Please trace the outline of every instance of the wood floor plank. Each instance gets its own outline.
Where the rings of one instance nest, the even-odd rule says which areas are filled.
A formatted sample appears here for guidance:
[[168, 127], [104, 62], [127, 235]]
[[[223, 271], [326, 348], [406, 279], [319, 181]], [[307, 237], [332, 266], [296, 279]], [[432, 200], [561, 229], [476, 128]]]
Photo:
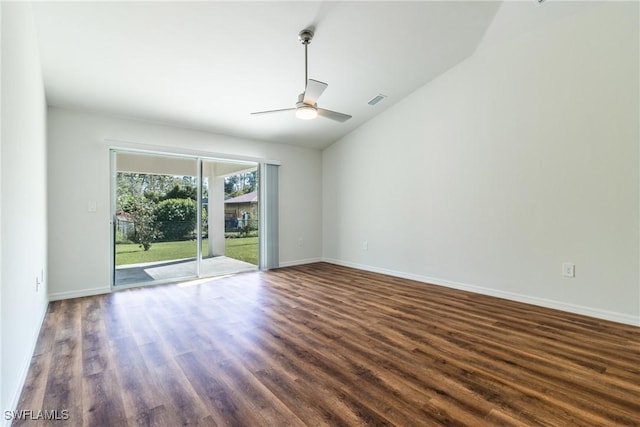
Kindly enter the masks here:
[[[48, 308], [46, 316], [43, 323], [29, 367], [29, 374], [26, 379], [18, 406], [18, 408], [41, 408], [44, 400], [44, 395], [52, 358], [55, 341], [55, 332], [59, 319], [61, 303], [51, 303]], [[26, 425], [26, 423], [15, 422], [14, 425]]]
[[[204, 354], [200, 357], [193, 353], [188, 353], [178, 356], [178, 362], [186, 377], [196, 392], [209, 408], [209, 411], [214, 422], [218, 425], [224, 425], [240, 427], [247, 424], [247, 418], [251, 417], [252, 412], [243, 407], [243, 403], [234, 399], [234, 396], [227, 392], [225, 386], [221, 383], [214, 371], [209, 368], [211, 361]], [[250, 420], [256, 422], [256, 418]]]
[[172, 359], [168, 364], [154, 365], [149, 368], [150, 373], [158, 383], [158, 388], [154, 390], [158, 395], [163, 396], [164, 406], [173, 418], [173, 425], [196, 425], [201, 424], [203, 420], [209, 416], [209, 412], [205, 406], [201, 398], [195, 391], [183, 373], [179, 368], [176, 361]]
[[102, 315], [102, 300], [99, 298], [84, 298], [79, 300], [81, 305], [82, 341], [82, 358], [83, 376], [104, 372], [106, 370], [115, 367], [106, 332], [106, 327]]
[[[52, 358], [49, 368], [42, 406], [41, 408], [27, 408], [31, 409], [69, 411], [70, 421], [81, 422], [83, 409], [82, 372], [82, 349], [81, 345], [82, 335], [81, 312], [81, 302], [79, 298], [75, 300], [68, 300], [60, 302], [60, 310], [52, 352]], [[58, 420], [54, 425], [62, 425], [62, 420]]]
[[[640, 328], [324, 263], [318, 263], [263, 272], [255, 272], [191, 283], [128, 290], [112, 294], [50, 303], [18, 408], [25, 410], [70, 410], [70, 420], [46, 425], [104, 426], [363, 426], [367, 425], [430, 426], [640, 426]], [[44, 421], [21, 420], [14, 426], [44, 425]]]
[[83, 376], [84, 410], [82, 425], [93, 426], [107, 425], [117, 427], [128, 427], [128, 423], [120, 393], [120, 385], [113, 369]]
[[152, 376], [133, 337], [124, 337], [112, 341], [113, 356], [116, 363], [116, 375], [121, 388], [120, 393], [128, 419], [139, 420], [145, 420], [151, 417], [150, 412], [165, 403], [164, 397], [160, 392], [160, 387], [155, 377]]

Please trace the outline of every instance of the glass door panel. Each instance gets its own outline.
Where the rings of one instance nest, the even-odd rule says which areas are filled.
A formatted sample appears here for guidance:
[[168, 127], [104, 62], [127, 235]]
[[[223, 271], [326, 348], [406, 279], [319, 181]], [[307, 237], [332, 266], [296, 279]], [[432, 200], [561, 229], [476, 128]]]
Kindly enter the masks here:
[[257, 164], [253, 163], [216, 160], [203, 160], [202, 167], [203, 218], [202, 225], [202, 260], [200, 268], [200, 275], [206, 277], [254, 270], [258, 269], [258, 224], [259, 220]]
[[115, 156], [115, 208], [114, 285], [150, 284], [166, 282], [197, 276], [197, 196], [198, 192], [197, 159], [189, 158], [122, 152], [117, 152]]

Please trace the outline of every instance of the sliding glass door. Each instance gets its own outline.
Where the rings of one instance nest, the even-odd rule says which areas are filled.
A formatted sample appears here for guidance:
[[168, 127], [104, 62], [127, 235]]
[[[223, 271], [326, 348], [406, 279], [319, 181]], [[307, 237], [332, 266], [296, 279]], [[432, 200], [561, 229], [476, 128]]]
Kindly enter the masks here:
[[203, 240], [202, 251], [201, 276], [209, 276], [254, 270], [258, 268], [258, 242], [259, 208], [258, 185], [258, 168], [255, 164], [216, 160], [202, 160], [202, 185], [204, 196], [203, 201], [206, 213], [206, 221], [201, 222], [202, 234], [207, 239]]
[[257, 165], [252, 163], [134, 152], [114, 151], [112, 155], [113, 165], [113, 286], [122, 286], [166, 283], [184, 279], [212, 276], [256, 269], [258, 265], [258, 226]]

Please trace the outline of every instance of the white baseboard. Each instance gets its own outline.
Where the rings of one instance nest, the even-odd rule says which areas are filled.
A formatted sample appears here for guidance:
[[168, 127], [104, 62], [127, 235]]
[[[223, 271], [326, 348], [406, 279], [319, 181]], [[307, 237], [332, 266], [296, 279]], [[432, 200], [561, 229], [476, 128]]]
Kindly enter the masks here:
[[49, 301], [54, 301], [81, 297], [97, 295], [111, 293], [111, 289], [108, 287], [102, 287], [98, 288], [93, 288], [85, 289], [78, 291], [73, 291], [53, 293], [49, 294]]
[[634, 326], [640, 326], [640, 318], [632, 315], [583, 306], [552, 300], [488, 288], [436, 278], [398, 271], [375, 267], [367, 265], [345, 261], [329, 258], [323, 258], [322, 261], [333, 264], [412, 280], [471, 292], [479, 294], [497, 297], [505, 299], [563, 311]]
[[324, 260], [321, 258], [311, 258], [309, 259], [296, 260], [292, 261], [282, 262], [279, 263], [279, 267], [288, 267], [314, 263], [321, 262]]
[[[32, 358], [35, 351], [40, 332], [48, 310], [48, 304], [40, 315], [39, 326], [30, 340], [30, 345], [27, 358], [23, 361], [17, 389], [13, 391], [13, 395], [10, 400], [10, 410], [16, 410], [22, 391], [24, 387], [29, 370]], [[8, 427], [12, 424], [12, 420], [6, 420], [3, 415], [3, 425]]]

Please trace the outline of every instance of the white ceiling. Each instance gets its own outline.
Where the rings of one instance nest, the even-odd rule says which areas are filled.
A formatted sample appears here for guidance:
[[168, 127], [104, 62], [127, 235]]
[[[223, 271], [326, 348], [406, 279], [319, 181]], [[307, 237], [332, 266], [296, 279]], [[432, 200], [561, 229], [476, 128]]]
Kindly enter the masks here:
[[[500, 2], [459, 1], [441, 2], [330, 2], [301, 1], [297, 2], [47, 2], [33, 3], [48, 105], [84, 109], [162, 122], [236, 136], [320, 148], [324, 148], [473, 53], [499, 9]], [[317, 104], [321, 107], [353, 115], [345, 124], [321, 118], [310, 121], [297, 120], [292, 113], [252, 116], [250, 112], [293, 107], [299, 93], [304, 90], [304, 49], [297, 38], [298, 32], [308, 26], [315, 26], [316, 34], [309, 48], [309, 77], [330, 84]], [[387, 99], [373, 108], [366, 103], [378, 93], [388, 95]]]

